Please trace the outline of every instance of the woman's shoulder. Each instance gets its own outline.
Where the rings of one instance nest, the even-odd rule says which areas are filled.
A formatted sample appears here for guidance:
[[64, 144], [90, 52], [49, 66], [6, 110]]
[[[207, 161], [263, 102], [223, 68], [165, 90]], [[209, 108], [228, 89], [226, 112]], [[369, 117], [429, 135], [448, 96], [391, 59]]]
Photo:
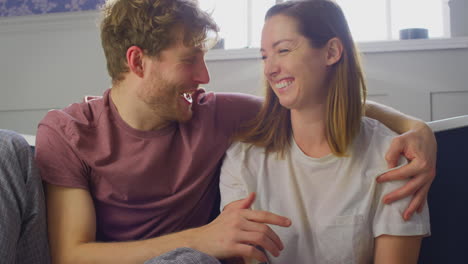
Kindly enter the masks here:
[[388, 148], [393, 138], [397, 136], [398, 134], [387, 127], [379, 121], [371, 118], [363, 117], [361, 122], [360, 141], [366, 144], [370, 144], [377, 148]]
[[[362, 118], [361, 130], [355, 147], [356, 153], [361, 160], [365, 160], [366, 169], [373, 178], [376, 176], [388, 171], [387, 162], [385, 156], [390, 147], [392, 141], [398, 134], [391, 130], [382, 123], [377, 120], [366, 117]], [[400, 166], [406, 163], [402, 155], [398, 163]]]
[[252, 144], [238, 141], [234, 142], [233, 142], [227, 151], [227, 155], [233, 158], [235, 158], [245, 160], [257, 159], [257, 160], [265, 156], [265, 148], [253, 145]]

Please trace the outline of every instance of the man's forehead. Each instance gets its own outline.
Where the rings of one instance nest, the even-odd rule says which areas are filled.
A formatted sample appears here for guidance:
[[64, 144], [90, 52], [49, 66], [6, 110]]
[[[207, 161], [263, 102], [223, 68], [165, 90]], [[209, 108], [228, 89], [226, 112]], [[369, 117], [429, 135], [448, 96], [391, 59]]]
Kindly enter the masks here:
[[176, 57], [182, 58], [191, 57], [201, 53], [205, 53], [201, 46], [193, 46], [195, 45], [189, 46], [185, 45], [182, 40], [174, 40], [172, 44], [168, 47], [165, 49], [161, 51], [160, 56], [163, 58], [178, 58]]
[[187, 36], [188, 37], [193, 37], [189, 35], [191, 34], [187, 34], [186, 30], [187, 30], [184, 26], [180, 25], [176, 25], [172, 31], [172, 45], [170, 46], [178, 48], [180, 52], [187, 53], [196, 53], [203, 52], [205, 51], [204, 42], [198, 43], [189, 43], [192, 41], [186, 41]]
[[192, 56], [201, 53], [205, 52], [204, 51], [200, 46], [184, 46], [184, 48], [180, 50], [180, 54], [183, 56]]

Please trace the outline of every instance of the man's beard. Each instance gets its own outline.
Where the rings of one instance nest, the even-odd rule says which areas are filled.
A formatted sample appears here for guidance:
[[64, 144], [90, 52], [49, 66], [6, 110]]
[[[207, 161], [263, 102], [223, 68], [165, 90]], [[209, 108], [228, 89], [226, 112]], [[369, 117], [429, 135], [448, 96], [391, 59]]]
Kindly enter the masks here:
[[[179, 84], [175, 84], [161, 78], [156, 77], [151, 81], [151, 86], [147, 87], [142, 91], [139, 94], [140, 99], [146, 103], [154, 112], [159, 117], [170, 122], [186, 122], [190, 120], [192, 116], [191, 106], [181, 106], [180, 99], [181, 101], [181, 91], [188, 90], [186, 86]], [[155, 87], [157, 83], [159, 88]], [[189, 109], [183, 108], [188, 107]]]

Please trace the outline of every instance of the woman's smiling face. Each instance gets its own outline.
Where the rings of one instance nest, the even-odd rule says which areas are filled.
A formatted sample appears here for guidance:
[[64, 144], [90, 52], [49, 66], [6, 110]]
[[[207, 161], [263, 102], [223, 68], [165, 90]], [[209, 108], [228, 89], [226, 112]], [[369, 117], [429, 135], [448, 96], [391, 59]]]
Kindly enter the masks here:
[[310, 106], [314, 104], [321, 104], [325, 103], [327, 94], [326, 83], [328, 61], [327, 60], [327, 45], [322, 48], [316, 48], [312, 47], [310, 41], [299, 32], [298, 24], [294, 18], [279, 14], [271, 17], [267, 19], [264, 25], [262, 33], [261, 48], [262, 57], [264, 62], [264, 73], [267, 80], [276, 95], [279, 99], [281, 105], [289, 109], [295, 109], [299, 110]]

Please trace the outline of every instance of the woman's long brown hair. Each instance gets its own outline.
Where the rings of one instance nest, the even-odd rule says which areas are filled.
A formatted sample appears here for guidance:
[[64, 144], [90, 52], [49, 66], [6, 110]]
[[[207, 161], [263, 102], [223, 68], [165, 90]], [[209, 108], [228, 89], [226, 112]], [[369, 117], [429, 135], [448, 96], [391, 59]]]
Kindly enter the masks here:
[[[327, 80], [328, 92], [326, 106], [326, 134], [328, 143], [334, 155], [339, 156], [346, 156], [348, 147], [359, 132], [367, 90], [358, 54], [345, 17], [340, 7], [332, 1], [326, 0], [287, 2], [276, 5], [269, 9], [264, 20], [276, 15], [284, 15], [295, 19], [298, 23], [300, 33], [309, 40], [311, 47], [316, 48], [323, 48], [331, 38], [338, 38], [343, 46], [342, 56], [338, 62], [331, 66]], [[260, 111], [254, 119], [246, 124], [243, 130], [235, 136], [234, 140], [250, 143], [255, 146], [264, 147], [267, 153], [276, 152], [283, 158], [290, 146], [292, 131], [290, 116], [290, 110], [280, 105], [279, 101], [268, 82], [265, 81], [266, 94], [264, 103]]]

